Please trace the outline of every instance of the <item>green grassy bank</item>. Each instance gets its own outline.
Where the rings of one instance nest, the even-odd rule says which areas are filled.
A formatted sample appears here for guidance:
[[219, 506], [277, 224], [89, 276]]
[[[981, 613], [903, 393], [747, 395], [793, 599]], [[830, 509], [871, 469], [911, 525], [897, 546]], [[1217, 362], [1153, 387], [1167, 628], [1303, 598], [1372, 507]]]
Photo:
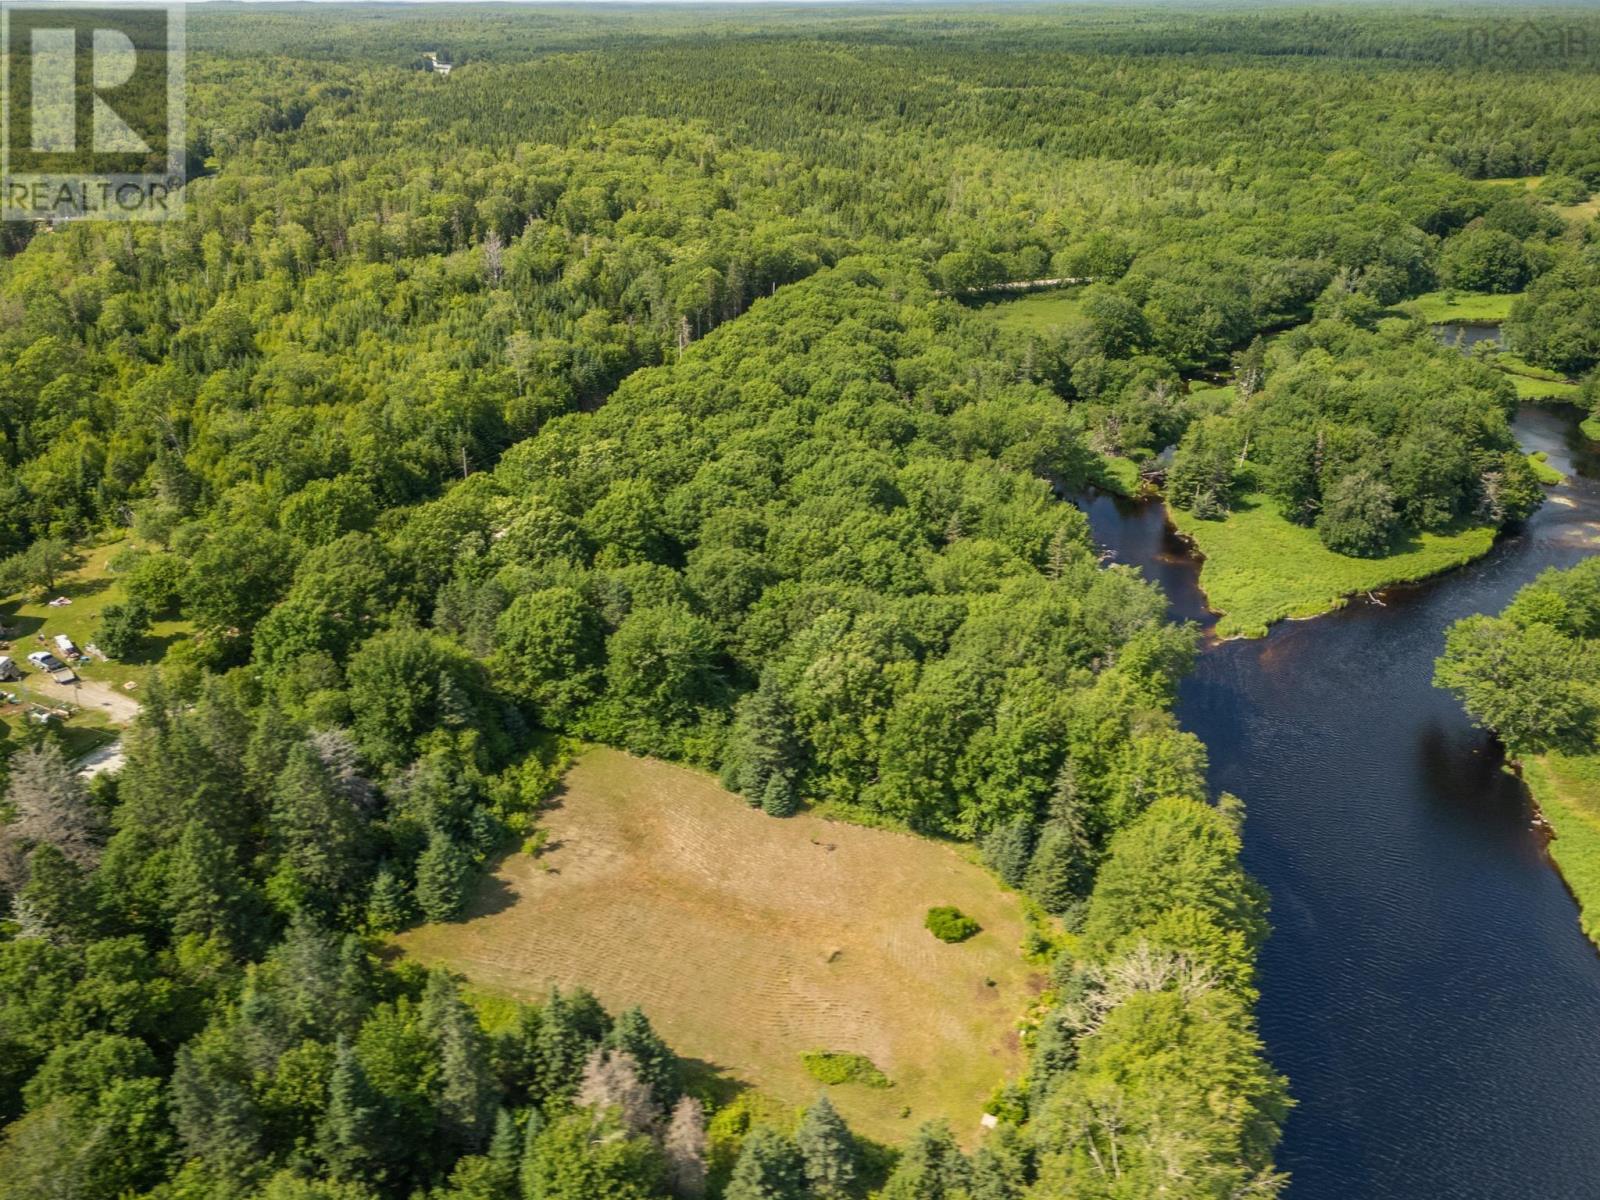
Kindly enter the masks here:
[[1200, 520], [1175, 506], [1168, 509], [1175, 524], [1205, 558], [1199, 580], [1210, 607], [1221, 615], [1216, 630], [1218, 637], [1262, 637], [1272, 623], [1287, 618], [1311, 617], [1343, 606], [1349, 596], [1401, 583], [1414, 582], [1470, 562], [1490, 550], [1495, 534], [1491, 527], [1472, 527], [1448, 534], [1422, 534], [1391, 555], [1378, 559], [1354, 558], [1335, 553], [1323, 545], [1315, 530], [1287, 521], [1270, 498], [1257, 492], [1243, 497], [1226, 520]]
[[1581, 927], [1590, 939], [1600, 945], [1600, 755], [1569, 756], [1553, 752], [1527, 759], [1522, 768], [1523, 777], [1555, 836], [1548, 850], [1579, 905]]

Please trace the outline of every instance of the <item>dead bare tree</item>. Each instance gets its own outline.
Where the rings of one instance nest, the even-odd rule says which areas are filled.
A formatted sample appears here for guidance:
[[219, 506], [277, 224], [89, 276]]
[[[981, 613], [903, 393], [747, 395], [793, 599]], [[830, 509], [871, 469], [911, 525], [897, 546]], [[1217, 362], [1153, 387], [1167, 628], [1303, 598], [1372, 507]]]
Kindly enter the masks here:
[[596, 1048], [587, 1061], [577, 1098], [578, 1105], [593, 1110], [597, 1116], [613, 1111], [627, 1132], [634, 1135], [654, 1132], [659, 1123], [661, 1115], [650, 1085], [640, 1077], [637, 1064], [633, 1056], [625, 1051]]
[[11, 818], [0, 829], [0, 868], [8, 885], [14, 888], [24, 881], [13, 877], [22, 867], [23, 855], [34, 846], [50, 844], [79, 869], [90, 870], [99, 862], [103, 838], [103, 826], [80, 780], [55, 743], [43, 742], [19, 752], [12, 760], [5, 802]]

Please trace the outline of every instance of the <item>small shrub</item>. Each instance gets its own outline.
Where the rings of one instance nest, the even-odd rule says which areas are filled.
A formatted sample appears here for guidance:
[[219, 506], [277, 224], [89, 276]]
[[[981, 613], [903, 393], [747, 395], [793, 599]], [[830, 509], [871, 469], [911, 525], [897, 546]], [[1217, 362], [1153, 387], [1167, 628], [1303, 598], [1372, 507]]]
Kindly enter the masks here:
[[856, 1083], [875, 1088], [889, 1088], [893, 1083], [864, 1055], [840, 1052], [810, 1051], [801, 1056], [807, 1072], [821, 1083], [833, 1085], [848, 1083]]
[[959, 943], [973, 936], [981, 930], [981, 926], [974, 920], [964, 914], [958, 909], [948, 906], [940, 906], [929, 909], [925, 918], [925, 927], [935, 936], [946, 943]]

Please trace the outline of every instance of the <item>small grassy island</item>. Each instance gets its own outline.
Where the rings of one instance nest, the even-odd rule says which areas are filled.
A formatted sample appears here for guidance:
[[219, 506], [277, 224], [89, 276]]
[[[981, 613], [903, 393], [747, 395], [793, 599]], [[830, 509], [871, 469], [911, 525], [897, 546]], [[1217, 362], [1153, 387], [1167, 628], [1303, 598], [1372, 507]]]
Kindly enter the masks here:
[[1600, 713], [1600, 671], [1589, 648], [1600, 629], [1600, 559], [1589, 559], [1566, 571], [1548, 570], [1521, 590], [1500, 616], [1472, 616], [1457, 622], [1448, 633], [1445, 652], [1436, 663], [1435, 682], [1457, 695], [1472, 718], [1501, 737], [1554, 836], [1549, 851], [1578, 902], [1583, 932], [1600, 945], [1600, 741], [1595, 720]]
[[1427, 328], [1411, 320], [1381, 319], [1369, 330], [1358, 312], [1333, 312], [1241, 357], [1234, 390], [1205, 389], [1206, 413], [1192, 420], [1176, 450], [1164, 487], [1175, 526], [1205, 558], [1199, 583], [1218, 615], [1217, 636], [1258, 637], [1279, 619], [1312, 616], [1339, 607], [1352, 595], [1416, 581], [1465, 564], [1489, 551], [1499, 527], [1524, 518], [1542, 503], [1542, 486], [1560, 483], [1559, 472], [1519, 450], [1509, 424], [1520, 398], [1509, 377], [1492, 362], [1441, 344]]
[[1278, 620], [1315, 616], [1341, 607], [1350, 596], [1422, 579], [1464, 565], [1488, 552], [1496, 532], [1488, 526], [1470, 526], [1454, 532], [1418, 534], [1403, 547], [1380, 558], [1355, 558], [1328, 550], [1313, 528], [1287, 521], [1270, 497], [1258, 492], [1241, 496], [1226, 520], [1201, 520], [1176, 506], [1169, 511], [1176, 526], [1204, 558], [1199, 582], [1212, 609], [1221, 614], [1215, 631], [1219, 637], [1261, 637]]

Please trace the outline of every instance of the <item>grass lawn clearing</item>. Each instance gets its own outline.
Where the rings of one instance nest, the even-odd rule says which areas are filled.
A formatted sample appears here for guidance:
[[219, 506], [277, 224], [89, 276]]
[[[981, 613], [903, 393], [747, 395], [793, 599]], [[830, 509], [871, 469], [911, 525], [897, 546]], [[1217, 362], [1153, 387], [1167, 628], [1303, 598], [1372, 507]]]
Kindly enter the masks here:
[[1216, 630], [1218, 637], [1261, 637], [1279, 619], [1314, 616], [1343, 606], [1349, 596], [1422, 579], [1472, 561], [1490, 550], [1496, 533], [1491, 527], [1471, 527], [1451, 534], [1420, 534], [1394, 554], [1372, 560], [1339, 555], [1324, 546], [1314, 529], [1297, 525], [1285, 519], [1269, 496], [1255, 492], [1240, 499], [1232, 513], [1222, 521], [1202, 521], [1183, 510], [1168, 506], [1172, 521], [1204, 557], [1199, 581], [1211, 609], [1221, 614]]
[[1059, 331], [1082, 320], [1081, 305], [1084, 287], [1080, 285], [990, 300], [974, 307], [976, 312], [1000, 328], [1019, 332], [1043, 334]]
[[[888, 1089], [842, 1084], [831, 1097], [855, 1130], [876, 1142], [901, 1142], [926, 1118], [947, 1118], [962, 1141], [976, 1140], [982, 1107], [996, 1086], [1025, 1066], [1016, 1025], [1043, 979], [1020, 956], [1025, 927], [1020, 901], [949, 846], [906, 834], [831, 822], [807, 813], [786, 819], [767, 817], [699, 771], [596, 748], [578, 758], [541, 821], [550, 838], [540, 857], [512, 853], [481, 883], [462, 922], [424, 926], [396, 937], [400, 949], [423, 963], [449, 965], [483, 992], [539, 1001], [552, 984], [588, 986], [613, 1011], [638, 1003], [676, 1051], [787, 1105], [809, 1104], [820, 1087], [802, 1056], [819, 1051], [862, 1056], [895, 1084]], [[929, 907], [955, 903], [984, 929], [957, 947], [940, 943], [922, 927]]]
[[1520, 294], [1493, 294], [1445, 289], [1424, 294], [1399, 305], [1401, 309], [1415, 313], [1431, 324], [1455, 323], [1478, 324], [1498, 324], [1508, 319], [1513, 302], [1520, 298]]

